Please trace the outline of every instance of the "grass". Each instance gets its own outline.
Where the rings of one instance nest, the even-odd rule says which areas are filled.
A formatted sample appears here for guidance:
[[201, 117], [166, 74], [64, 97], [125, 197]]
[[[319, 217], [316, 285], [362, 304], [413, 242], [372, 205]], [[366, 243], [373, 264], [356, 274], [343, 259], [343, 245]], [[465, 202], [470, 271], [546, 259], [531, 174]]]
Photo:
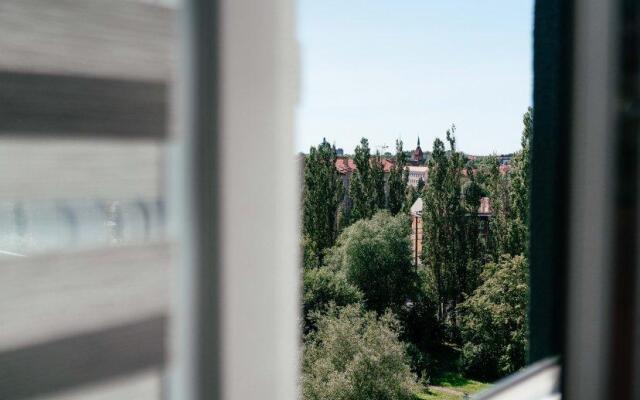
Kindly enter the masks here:
[[468, 379], [459, 374], [453, 373], [446, 373], [441, 376], [433, 380], [432, 385], [447, 387], [471, 394], [476, 393], [485, 389], [489, 387], [490, 384]]
[[440, 391], [434, 388], [431, 388], [427, 391], [416, 395], [416, 399], [425, 400], [458, 400], [463, 399], [463, 395], [456, 395], [449, 393]]
[[[445, 373], [432, 380], [431, 385], [426, 392], [417, 394], [417, 399], [424, 400], [459, 400], [463, 399], [464, 393], [473, 394], [481, 391], [489, 387], [491, 384], [484, 383], [466, 378], [459, 374], [453, 373]], [[451, 389], [459, 393], [456, 394], [450, 392], [452, 391], [443, 390], [443, 388]]]

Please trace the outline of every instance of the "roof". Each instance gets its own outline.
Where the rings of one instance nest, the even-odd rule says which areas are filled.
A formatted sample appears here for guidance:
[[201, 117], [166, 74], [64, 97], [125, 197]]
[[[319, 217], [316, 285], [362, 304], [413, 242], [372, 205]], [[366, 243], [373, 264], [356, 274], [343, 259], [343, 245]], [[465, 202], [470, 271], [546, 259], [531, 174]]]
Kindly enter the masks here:
[[410, 209], [411, 214], [416, 215], [420, 215], [422, 212], [423, 206], [423, 202], [421, 197], [419, 197], [413, 204]]
[[[337, 171], [342, 174], [346, 174], [351, 173], [357, 170], [356, 164], [353, 159], [345, 157], [338, 157], [335, 163]], [[385, 173], [389, 173], [395, 164], [394, 160], [388, 159], [382, 159], [383, 169]]]
[[353, 160], [349, 158], [339, 157], [338, 157], [335, 164], [337, 169], [339, 173], [343, 174], [347, 174], [352, 172], [356, 170], [356, 166]]
[[429, 168], [426, 166], [408, 166], [407, 168], [410, 172], [427, 173]]
[[385, 173], [389, 173], [391, 170], [395, 165], [395, 161], [390, 159], [382, 159], [383, 169]]

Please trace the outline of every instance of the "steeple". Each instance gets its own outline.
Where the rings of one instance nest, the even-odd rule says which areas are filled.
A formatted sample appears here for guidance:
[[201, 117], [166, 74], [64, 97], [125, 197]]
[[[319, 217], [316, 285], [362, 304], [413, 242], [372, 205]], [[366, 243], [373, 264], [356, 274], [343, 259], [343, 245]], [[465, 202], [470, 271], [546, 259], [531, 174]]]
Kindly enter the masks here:
[[417, 143], [417, 147], [420, 147], [420, 139], [418, 135]]

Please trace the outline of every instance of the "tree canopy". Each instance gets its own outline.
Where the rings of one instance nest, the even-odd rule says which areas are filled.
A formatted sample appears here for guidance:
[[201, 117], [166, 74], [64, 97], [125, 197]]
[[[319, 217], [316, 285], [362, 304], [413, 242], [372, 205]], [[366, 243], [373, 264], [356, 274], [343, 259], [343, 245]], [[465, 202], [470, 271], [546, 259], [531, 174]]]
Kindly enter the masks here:
[[490, 380], [515, 372], [525, 365], [527, 338], [528, 262], [523, 256], [503, 255], [499, 262], [486, 264], [482, 273], [482, 283], [466, 301], [459, 306], [462, 312], [463, 365], [466, 371], [474, 376]]
[[415, 292], [416, 284], [416, 273], [411, 261], [409, 234], [410, 226], [407, 217], [403, 215], [391, 216], [386, 210], [376, 214], [373, 218], [366, 220], [360, 220], [344, 230], [339, 237], [327, 260], [328, 264], [343, 272], [349, 281], [361, 290], [364, 295], [364, 301], [368, 309], [383, 312], [388, 308], [397, 312]]
[[414, 400], [416, 392], [419, 388], [415, 375], [411, 372], [406, 354], [406, 345], [398, 339], [399, 322], [391, 313], [385, 313], [379, 317], [373, 312], [364, 312], [360, 307], [351, 305], [340, 309], [334, 309], [317, 319], [317, 329], [305, 338], [305, 349], [302, 367], [302, 394], [304, 400], [366, 400], [377, 399], [400, 400]]
[[306, 241], [305, 245], [306, 257], [317, 259], [317, 265], [322, 264], [323, 252], [334, 244], [337, 234], [337, 213], [339, 205], [342, 201], [344, 192], [341, 178], [335, 166], [337, 156], [335, 146], [331, 146], [328, 142], [324, 141], [317, 148], [311, 147], [310, 152], [305, 162], [303, 198], [303, 235]]

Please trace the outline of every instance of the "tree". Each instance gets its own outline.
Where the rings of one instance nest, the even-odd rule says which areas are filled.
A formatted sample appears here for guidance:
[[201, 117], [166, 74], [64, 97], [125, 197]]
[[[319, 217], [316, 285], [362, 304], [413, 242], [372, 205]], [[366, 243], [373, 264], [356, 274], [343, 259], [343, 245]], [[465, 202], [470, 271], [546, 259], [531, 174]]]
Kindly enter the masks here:
[[406, 201], [402, 211], [409, 212], [411, 207], [415, 202], [418, 198], [422, 197], [426, 185], [424, 181], [421, 177], [415, 187], [411, 186], [412, 185], [407, 186], [406, 193]]
[[377, 212], [377, 210], [381, 210], [386, 208], [386, 194], [385, 189], [384, 168], [381, 156], [378, 151], [376, 154], [372, 161], [371, 166], [371, 183], [373, 192], [374, 200], [374, 208]]
[[[455, 149], [455, 125], [446, 134], [449, 150], [445, 150], [445, 145], [439, 138], [434, 141], [433, 150], [429, 164], [429, 184], [423, 192], [423, 262], [434, 278], [435, 288], [439, 304], [438, 314], [440, 321], [447, 322], [447, 317], [452, 316], [451, 324], [453, 328], [457, 328], [456, 307], [473, 288], [478, 272], [479, 242], [479, 220], [476, 216], [480, 198], [474, 188], [473, 194], [466, 198], [462, 196], [464, 159], [463, 155]], [[473, 173], [469, 168], [467, 177], [475, 186]]]
[[531, 108], [523, 115], [522, 149], [514, 155], [509, 173], [501, 173], [499, 162], [494, 155], [487, 160], [488, 166], [488, 173], [487, 186], [491, 202], [493, 214], [490, 223], [490, 252], [496, 261], [501, 254], [517, 255], [526, 253], [528, 245], [530, 158], [529, 145], [532, 133], [533, 112]]
[[518, 246], [513, 242], [510, 200], [511, 184], [509, 175], [501, 172], [498, 158], [494, 155], [488, 157], [485, 163], [485, 170], [487, 174], [486, 183], [487, 190], [489, 195], [492, 213], [489, 223], [489, 236], [488, 251], [493, 260], [498, 260], [501, 254], [515, 254], [514, 248]]
[[403, 144], [401, 140], [396, 140], [396, 153], [395, 164], [391, 169], [388, 183], [389, 187], [388, 206], [389, 211], [394, 215], [401, 211], [405, 202], [405, 194], [407, 190], [408, 176], [408, 172], [406, 168], [406, 154], [403, 150]]
[[304, 326], [304, 334], [315, 328], [313, 324], [317, 313], [323, 313], [333, 306], [341, 307], [352, 304], [358, 304], [362, 301], [363, 297], [362, 293], [353, 285], [349, 283], [343, 273], [339, 271], [334, 271], [327, 267], [323, 267], [315, 269], [308, 269], [303, 272], [303, 304]]
[[350, 222], [354, 222], [360, 219], [369, 218], [374, 214], [376, 207], [376, 199], [372, 182], [369, 144], [367, 138], [362, 138], [360, 144], [355, 149], [354, 161], [357, 169], [352, 175], [349, 192], [352, 203]]
[[530, 203], [529, 192], [530, 172], [530, 142], [533, 132], [533, 110], [530, 106], [527, 111], [523, 116], [523, 129], [521, 141], [521, 150], [514, 155], [512, 162], [512, 167], [510, 172], [511, 178], [511, 187], [510, 200], [514, 224], [513, 228], [514, 232], [514, 236], [517, 243], [515, 250], [518, 254], [525, 254], [528, 248], [529, 205]]
[[418, 181], [416, 188], [417, 194], [418, 192], [418, 197], [420, 197], [426, 185], [424, 180], [421, 177]]
[[396, 312], [415, 294], [417, 282], [417, 275], [412, 265], [409, 236], [410, 226], [406, 216], [400, 215], [394, 217], [385, 211], [381, 211], [370, 220], [361, 220], [353, 224], [342, 232], [327, 259], [327, 264], [344, 273], [348, 280], [363, 292], [365, 305], [368, 309], [383, 312], [388, 308]]
[[486, 244], [482, 239], [480, 233], [480, 228], [481, 222], [478, 212], [483, 195], [483, 191], [476, 178], [476, 175], [471, 167], [466, 166], [466, 182], [463, 183], [462, 190], [463, 206], [466, 217], [463, 224], [464, 231], [463, 233], [464, 247], [466, 251], [466, 260], [467, 267], [465, 273], [464, 281], [460, 289], [465, 294], [469, 294], [479, 285], [479, 277], [482, 265], [487, 261], [486, 250]]
[[379, 318], [374, 312], [363, 312], [359, 307], [351, 305], [340, 309], [333, 309], [328, 314], [320, 316], [316, 322], [318, 329], [306, 337], [302, 368], [302, 396], [304, 400], [369, 400], [374, 399], [413, 400], [416, 392], [420, 389], [415, 376], [410, 370], [406, 353], [406, 346], [398, 338], [399, 323], [392, 314], [386, 313]]
[[[316, 265], [321, 265], [323, 261], [323, 252], [334, 244], [337, 234], [337, 211], [343, 197], [343, 186], [341, 178], [335, 166], [336, 160], [336, 149], [324, 140], [317, 148], [311, 147], [310, 152], [305, 164], [303, 199], [303, 234], [307, 242], [303, 248], [313, 250], [317, 261]], [[314, 256], [305, 255], [306, 259]]]
[[464, 343], [462, 355], [463, 365], [467, 373], [480, 379], [493, 380], [512, 373], [523, 367], [525, 362], [527, 338], [528, 265], [525, 257], [504, 255], [497, 263], [487, 263], [482, 274], [483, 282], [465, 302], [460, 305], [462, 316], [461, 332]]

